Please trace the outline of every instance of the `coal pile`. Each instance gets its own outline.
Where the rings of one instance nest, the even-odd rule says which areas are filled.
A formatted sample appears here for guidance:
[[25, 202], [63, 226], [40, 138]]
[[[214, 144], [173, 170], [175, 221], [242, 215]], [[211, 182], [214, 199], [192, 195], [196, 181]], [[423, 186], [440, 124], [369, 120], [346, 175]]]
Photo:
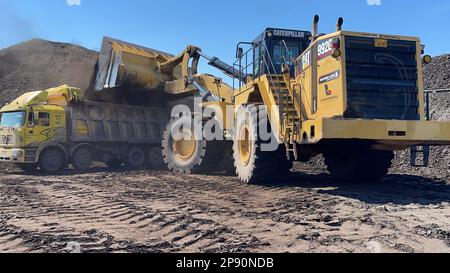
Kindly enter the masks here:
[[30, 91], [41, 90], [65, 84], [81, 88], [85, 95], [89, 91], [95, 78], [95, 74], [98, 56], [97, 52], [75, 45], [63, 43], [59, 43], [36, 39], [16, 45], [0, 51], [0, 105], [4, 105], [22, 94]]
[[450, 54], [435, 57], [430, 64], [425, 66], [423, 74], [424, 74], [424, 79], [425, 89], [429, 89], [433, 90], [440, 89], [450, 89]]
[[[428, 168], [416, 168], [410, 167], [410, 156], [409, 151], [398, 152], [391, 172], [400, 173], [408, 173], [420, 175], [425, 175], [430, 177], [434, 177], [447, 180], [450, 179], [450, 147], [431, 147], [430, 164]], [[450, 89], [450, 55], [443, 55], [434, 58], [432, 62], [424, 67], [424, 84], [426, 90]], [[430, 116], [432, 120], [445, 121], [450, 121], [450, 93], [430, 93]]]

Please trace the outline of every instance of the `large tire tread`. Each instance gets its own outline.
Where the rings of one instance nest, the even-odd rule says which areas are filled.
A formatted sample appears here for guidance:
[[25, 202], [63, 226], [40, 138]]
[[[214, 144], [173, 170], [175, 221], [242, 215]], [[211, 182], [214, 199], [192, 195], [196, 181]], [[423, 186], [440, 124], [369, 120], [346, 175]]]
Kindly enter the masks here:
[[171, 147], [172, 142], [171, 129], [173, 127], [175, 120], [171, 120], [166, 127], [163, 135], [162, 146], [162, 152], [164, 161], [168, 169], [174, 173], [183, 174], [209, 174], [220, 170], [224, 154], [228, 146], [225, 141], [215, 141], [197, 140], [196, 142], [197, 148], [192, 158], [187, 162], [181, 162], [176, 160]]
[[[292, 168], [292, 163], [287, 158], [284, 145], [279, 145], [278, 149], [274, 151], [262, 151], [261, 147], [265, 143], [262, 142], [257, 134], [257, 125], [267, 121], [267, 117], [258, 121], [257, 118], [250, 118], [247, 125], [250, 129], [250, 133], [256, 136], [251, 149], [251, 159], [249, 165], [245, 166], [239, 161], [239, 141], [235, 140], [233, 146], [234, 166], [235, 164], [236, 173], [241, 181], [241, 182], [249, 184], [264, 184], [277, 182], [277, 180], [287, 176]], [[239, 131], [242, 124], [237, 124], [236, 127], [237, 132]], [[244, 111], [248, 111], [246, 108]]]
[[361, 148], [361, 149], [333, 151], [325, 153], [325, 163], [330, 174], [341, 182], [349, 182], [353, 183], [358, 182], [368, 182], [379, 181], [388, 174], [390, 168], [391, 168], [394, 157], [394, 152], [390, 151], [380, 151]]

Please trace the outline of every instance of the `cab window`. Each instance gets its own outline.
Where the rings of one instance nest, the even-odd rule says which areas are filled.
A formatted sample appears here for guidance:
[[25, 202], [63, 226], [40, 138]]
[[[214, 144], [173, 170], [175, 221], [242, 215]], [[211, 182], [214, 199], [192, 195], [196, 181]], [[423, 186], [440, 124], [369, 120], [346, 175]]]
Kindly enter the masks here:
[[0, 126], [6, 128], [16, 128], [21, 127], [24, 125], [25, 121], [25, 115], [26, 115], [24, 111], [18, 111], [16, 112], [9, 112], [1, 113], [1, 122]]
[[50, 126], [50, 115], [49, 113], [41, 112], [40, 111], [38, 119], [38, 123], [37, 126], [41, 126], [45, 127]]
[[42, 112], [29, 112], [27, 120], [28, 126], [39, 126], [46, 127], [50, 126], [50, 113]]
[[[286, 62], [292, 62], [294, 58], [298, 57], [300, 54], [298, 45], [296, 43], [292, 43], [286, 42], [288, 53], [286, 53], [286, 48], [285, 50], [284, 45], [279, 44], [275, 44], [273, 47], [273, 60], [274, 64], [280, 65], [282, 61], [282, 57], [286, 58]], [[291, 58], [291, 60], [287, 59], [287, 58]]]

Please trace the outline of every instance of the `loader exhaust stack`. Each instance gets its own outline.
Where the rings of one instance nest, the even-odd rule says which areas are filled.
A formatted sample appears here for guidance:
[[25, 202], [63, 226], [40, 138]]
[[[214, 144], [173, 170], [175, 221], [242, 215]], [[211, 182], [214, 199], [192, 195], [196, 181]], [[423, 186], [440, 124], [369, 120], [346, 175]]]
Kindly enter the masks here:
[[313, 22], [313, 30], [312, 37], [313, 41], [317, 38], [318, 34], [318, 24], [320, 19], [319, 15], [315, 15]]
[[343, 22], [344, 24], [344, 20], [341, 16], [338, 20], [336, 27], [336, 31], [338, 32], [342, 30]]

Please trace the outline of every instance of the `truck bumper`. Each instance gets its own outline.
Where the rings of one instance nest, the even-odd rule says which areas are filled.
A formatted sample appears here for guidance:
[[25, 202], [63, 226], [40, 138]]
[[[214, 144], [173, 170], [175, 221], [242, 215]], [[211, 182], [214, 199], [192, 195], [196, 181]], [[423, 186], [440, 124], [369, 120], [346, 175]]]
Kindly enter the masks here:
[[375, 120], [337, 119], [327, 118], [322, 120], [309, 121], [304, 124], [306, 132], [311, 131], [311, 126], [314, 126], [314, 133], [316, 142], [323, 140], [341, 140], [345, 139], [368, 140], [383, 144], [394, 146], [434, 145], [450, 145], [450, 122], [432, 121], [411, 121], [389, 120]]
[[17, 163], [36, 163], [33, 161], [26, 161], [26, 150], [24, 149], [8, 149], [0, 148], [0, 162]]

